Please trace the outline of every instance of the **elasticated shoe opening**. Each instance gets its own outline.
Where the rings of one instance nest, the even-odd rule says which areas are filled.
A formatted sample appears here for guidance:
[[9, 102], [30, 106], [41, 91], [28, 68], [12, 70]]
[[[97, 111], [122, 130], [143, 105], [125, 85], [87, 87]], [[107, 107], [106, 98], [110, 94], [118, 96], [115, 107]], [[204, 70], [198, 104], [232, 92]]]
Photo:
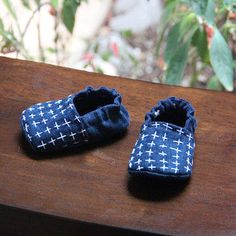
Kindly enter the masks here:
[[99, 89], [101, 90], [89, 90], [85, 93], [78, 94], [74, 99], [74, 104], [79, 114], [82, 116], [101, 107], [114, 103], [114, 97], [112, 93], [111, 93], [107, 90]]
[[186, 118], [186, 111], [181, 107], [177, 104], [176, 105], [169, 107], [166, 108], [165, 111], [160, 114], [160, 115], [155, 118], [155, 121], [161, 121], [174, 124], [178, 126], [183, 127], [185, 126]]

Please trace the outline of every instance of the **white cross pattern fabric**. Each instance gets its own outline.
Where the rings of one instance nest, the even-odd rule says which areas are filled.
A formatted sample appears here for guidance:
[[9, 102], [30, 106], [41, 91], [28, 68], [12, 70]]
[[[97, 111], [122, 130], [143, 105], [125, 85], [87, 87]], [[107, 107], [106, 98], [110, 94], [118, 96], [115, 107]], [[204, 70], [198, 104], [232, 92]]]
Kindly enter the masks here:
[[195, 145], [194, 134], [195, 129], [197, 126], [196, 120], [194, 116], [194, 110], [190, 103], [185, 100], [172, 97], [160, 101], [145, 117], [145, 121], [142, 126], [139, 137], [132, 151], [128, 166], [129, 173], [133, 175], [146, 175], [163, 177], [186, 178], [190, 177], [192, 173], [193, 161]]
[[23, 132], [27, 140], [35, 151], [47, 152], [90, 143], [101, 142], [114, 136], [119, 135], [127, 129], [130, 121], [128, 112], [122, 103], [121, 95], [114, 89], [110, 89], [106, 87], [101, 87], [97, 89], [88, 86], [88, 87], [72, 95], [70, 95], [63, 99], [50, 101], [36, 104], [23, 111], [20, 119]]
[[88, 135], [83, 125], [78, 118], [79, 116], [74, 105], [72, 101], [72, 96], [70, 95], [64, 99], [60, 100], [49, 101], [44, 103], [39, 103], [34, 105], [27, 109], [23, 112], [21, 121], [22, 127], [26, 134], [26, 138], [32, 146], [34, 150], [41, 151], [48, 151], [58, 149], [65, 147], [81, 144], [88, 141]]
[[194, 145], [195, 147], [194, 139], [190, 133], [186, 130], [182, 129], [184, 131], [180, 133], [178, 131], [178, 127], [164, 122], [159, 122], [160, 125], [156, 128], [156, 126], [150, 126], [146, 128], [140, 135], [140, 137], [132, 152], [130, 161], [129, 162], [129, 171], [152, 172], [157, 174], [161, 174], [170, 175], [175, 174], [181, 175], [190, 174], [192, 170], [192, 166], [194, 151]]

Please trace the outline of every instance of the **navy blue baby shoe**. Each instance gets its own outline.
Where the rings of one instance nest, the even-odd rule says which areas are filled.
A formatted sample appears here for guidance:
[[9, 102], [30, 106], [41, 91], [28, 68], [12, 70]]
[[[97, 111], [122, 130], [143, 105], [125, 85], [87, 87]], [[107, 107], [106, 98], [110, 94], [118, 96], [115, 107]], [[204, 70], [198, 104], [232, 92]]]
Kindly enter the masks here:
[[171, 97], [160, 101], [145, 117], [145, 121], [141, 128], [140, 135], [135, 145], [130, 158], [128, 169], [129, 173], [133, 175], [140, 175], [158, 176], [180, 178], [186, 178], [190, 177], [192, 173], [193, 159], [195, 146], [194, 135], [195, 129], [197, 126], [196, 120], [194, 117], [194, 110], [190, 103], [184, 100], [173, 97]]
[[35, 151], [52, 151], [73, 146], [96, 142], [120, 134], [126, 130], [130, 121], [128, 112], [121, 102], [121, 95], [114, 89], [109, 89], [105, 87], [102, 87], [96, 90], [91, 87], [87, 87], [86, 89], [60, 100], [49, 101], [44, 103], [39, 103], [32, 106], [22, 112], [21, 119], [21, 126], [24, 134], [27, 140]]

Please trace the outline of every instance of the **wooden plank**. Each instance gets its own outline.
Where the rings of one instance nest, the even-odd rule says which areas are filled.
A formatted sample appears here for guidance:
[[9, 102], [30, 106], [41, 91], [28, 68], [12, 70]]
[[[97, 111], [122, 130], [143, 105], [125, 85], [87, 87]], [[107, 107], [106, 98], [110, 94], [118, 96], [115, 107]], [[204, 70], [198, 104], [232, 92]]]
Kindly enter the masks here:
[[[38, 223], [34, 234], [45, 228], [44, 234], [49, 235], [52, 218], [59, 226], [65, 221], [59, 219], [70, 220], [76, 223], [81, 222], [85, 224], [81, 232], [87, 227], [91, 231], [102, 233], [108, 228], [115, 233], [119, 232], [111, 229], [120, 229], [121, 235], [125, 232], [144, 232], [177, 235], [207, 235], [212, 234], [231, 235], [236, 234], [236, 126], [235, 118], [236, 98], [234, 93], [219, 92], [162, 85], [97, 74], [37, 63], [4, 58], [0, 58], [0, 128], [1, 132], [0, 147], [0, 214], [0, 232], [7, 232], [13, 225], [14, 231], [28, 233], [26, 224], [16, 222], [25, 217], [16, 217], [25, 211], [29, 212], [35, 221], [42, 219], [41, 214], [45, 215], [43, 226]], [[53, 99], [58, 99], [80, 90], [89, 85], [97, 87], [102, 86], [115, 87], [123, 96], [123, 101], [131, 116], [131, 124], [125, 136], [106, 144], [94, 146], [81, 150], [41, 156], [32, 152], [25, 143], [19, 128], [19, 117], [22, 110], [37, 102], [42, 102]], [[127, 173], [127, 166], [130, 153], [137, 138], [145, 113], [151, 109], [158, 101], [169, 96], [182, 97], [190, 101], [195, 108], [199, 126], [196, 131], [196, 150], [192, 180], [187, 183], [172, 183], [156, 181], [139, 180], [130, 178]], [[11, 221], [11, 216], [15, 214], [15, 220]], [[100, 231], [94, 225], [103, 227]]]

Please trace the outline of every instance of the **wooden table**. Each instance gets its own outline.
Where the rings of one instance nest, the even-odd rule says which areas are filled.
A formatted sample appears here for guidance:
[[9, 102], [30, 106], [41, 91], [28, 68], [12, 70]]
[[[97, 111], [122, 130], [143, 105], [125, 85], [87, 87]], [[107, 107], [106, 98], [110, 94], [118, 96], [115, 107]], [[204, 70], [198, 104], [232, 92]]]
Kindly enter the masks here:
[[[236, 235], [236, 95], [231, 93], [211, 91], [162, 85], [91, 73], [59, 67], [24, 61], [0, 58], [0, 148], [0, 229], [1, 235], [15, 234], [26, 235], [140, 235], [148, 233], [154, 233], [172, 235]], [[53, 99], [58, 99], [85, 88], [88, 85], [97, 87], [103, 85], [116, 88], [123, 96], [123, 101], [130, 113], [132, 121], [127, 133], [124, 137], [118, 140], [114, 140], [107, 144], [96, 146], [76, 152], [62, 152], [56, 155], [47, 155], [41, 156], [33, 153], [24, 141], [19, 126], [19, 116], [23, 110], [32, 104]], [[170, 182], [130, 178], [127, 173], [127, 166], [130, 154], [139, 132], [145, 113], [151, 109], [158, 100], [170, 96], [182, 97], [190, 101], [195, 108], [199, 125], [196, 131], [196, 150], [192, 180], [186, 183]]]

